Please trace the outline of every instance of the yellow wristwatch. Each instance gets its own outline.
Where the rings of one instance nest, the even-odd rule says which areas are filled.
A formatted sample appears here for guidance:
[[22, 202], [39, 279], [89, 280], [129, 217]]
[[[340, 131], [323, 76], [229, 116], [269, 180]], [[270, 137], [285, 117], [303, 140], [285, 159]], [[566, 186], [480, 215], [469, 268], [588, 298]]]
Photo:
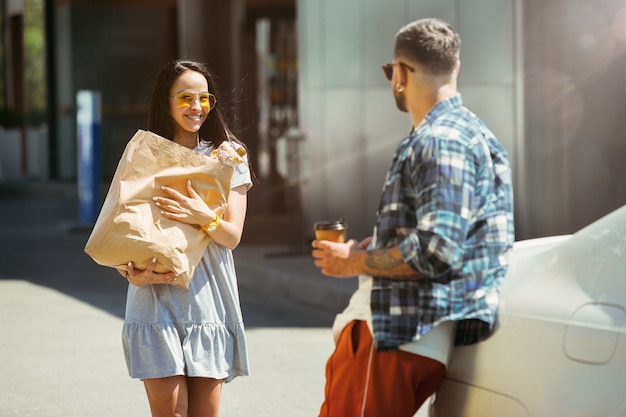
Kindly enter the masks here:
[[220, 218], [217, 214], [215, 220], [202, 227], [203, 230], [208, 233], [214, 231], [218, 227], [220, 222]]

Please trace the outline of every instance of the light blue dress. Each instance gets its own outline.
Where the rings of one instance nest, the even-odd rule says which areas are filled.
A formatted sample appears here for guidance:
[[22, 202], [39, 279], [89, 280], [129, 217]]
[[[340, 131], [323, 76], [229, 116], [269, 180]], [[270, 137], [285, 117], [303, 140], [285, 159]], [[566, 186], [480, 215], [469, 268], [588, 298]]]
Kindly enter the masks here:
[[[130, 285], [128, 289], [125, 319], [122, 336], [124, 352], [129, 373], [132, 378], [147, 379], [181, 375], [222, 379], [228, 382], [238, 376], [249, 375], [249, 366], [247, 348], [232, 251], [210, 240], [208, 247], [195, 271], [188, 290], [172, 285], [149, 285], [141, 287]], [[247, 164], [239, 164], [235, 168], [231, 182], [231, 189], [241, 185], [252, 186], [250, 172]], [[202, 144], [194, 150], [207, 154], [213, 149]]]

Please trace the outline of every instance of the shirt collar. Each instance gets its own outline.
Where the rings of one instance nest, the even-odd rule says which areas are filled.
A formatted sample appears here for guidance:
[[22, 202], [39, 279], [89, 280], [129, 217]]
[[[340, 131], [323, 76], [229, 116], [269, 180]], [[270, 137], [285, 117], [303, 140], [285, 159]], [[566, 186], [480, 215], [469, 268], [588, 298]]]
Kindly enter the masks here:
[[456, 93], [456, 94], [441, 101], [431, 108], [429, 112], [421, 122], [417, 128], [412, 128], [409, 135], [401, 144], [407, 141], [423, 127], [425, 123], [431, 125], [443, 114], [453, 109], [460, 108], [463, 104], [462, 98], [460, 93]]
[[454, 109], [459, 108], [463, 105], [462, 99], [460, 93], [458, 93], [453, 96], [447, 98], [437, 103], [429, 112], [424, 119], [421, 124], [425, 122], [429, 124], [433, 124], [441, 115], [449, 111]]

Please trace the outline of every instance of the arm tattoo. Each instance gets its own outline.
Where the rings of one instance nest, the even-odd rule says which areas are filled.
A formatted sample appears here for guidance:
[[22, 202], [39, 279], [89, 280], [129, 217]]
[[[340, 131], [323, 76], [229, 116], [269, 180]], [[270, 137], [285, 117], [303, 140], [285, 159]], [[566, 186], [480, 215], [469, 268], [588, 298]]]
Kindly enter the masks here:
[[[404, 259], [396, 257], [384, 250], [370, 251], [364, 262], [366, 267], [372, 270], [372, 275], [391, 278], [391, 279], [403, 281], [408, 280], [416, 280], [420, 278], [419, 274], [406, 265]], [[404, 270], [398, 269], [404, 265], [410, 270]]]
[[402, 259], [395, 258], [389, 254], [384, 252], [371, 251], [365, 261], [366, 266], [373, 269], [383, 270], [387, 270], [392, 269], [404, 263], [404, 260]]

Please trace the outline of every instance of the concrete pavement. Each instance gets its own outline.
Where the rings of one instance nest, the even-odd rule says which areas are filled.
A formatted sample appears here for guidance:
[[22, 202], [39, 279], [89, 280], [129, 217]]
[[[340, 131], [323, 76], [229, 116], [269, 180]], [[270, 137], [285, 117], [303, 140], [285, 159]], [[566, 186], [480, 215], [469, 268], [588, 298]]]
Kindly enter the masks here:
[[[295, 302], [335, 313], [344, 307], [357, 284], [355, 279], [340, 280], [323, 276], [315, 266], [306, 243], [296, 250], [287, 246], [275, 230], [290, 227], [285, 216], [269, 216], [257, 213], [252, 202], [248, 212], [242, 243], [234, 252], [240, 287], [262, 294], [279, 294]], [[75, 263], [82, 270], [98, 276], [108, 275], [108, 269], [99, 267], [82, 251], [90, 230], [78, 225], [76, 186], [72, 184], [25, 182], [0, 183], [0, 227], [4, 228], [3, 233], [11, 233], [9, 239], [19, 246], [23, 241], [25, 246], [37, 250], [44, 236], [63, 236], [66, 242], [72, 242], [80, 251], [74, 259], [61, 261], [65, 263]], [[27, 262], [28, 266], [23, 266], [15, 272], [20, 276], [32, 279], [39, 271]], [[56, 245], [40, 254], [56, 261], [56, 257], [49, 249], [63, 249]], [[7, 241], [0, 241], [0, 247], [11, 252], [18, 251]], [[62, 286], [67, 281], [66, 277], [55, 277], [56, 283]], [[74, 287], [65, 289], [71, 292], [78, 290]], [[119, 283], [109, 284], [119, 289]]]
[[[142, 384], [128, 377], [121, 348], [120, 335], [124, 312], [126, 281], [111, 269], [97, 265], [82, 251], [90, 230], [76, 226], [77, 202], [71, 186], [52, 184], [13, 184], [9, 187], [0, 186], [0, 417], [107, 416], [118, 415], [148, 417], [149, 411]], [[221, 413], [226, 416], [287, 416], [292, 417], [316, 415], [323, 396], [324, 363], [333, 349], [330, 328], [334, 314], [342, 308], [354, 288], [355, 282], [335, 280], [319, 275], [309, 254], [295, 254], [283, 245], [242, 244], [235, 253], [243, 310], [249, 339], [252, 376], [237, 379], [225, 387]]]
[[[150, 415], [142, 384], [128, 377], [121, 348], [121, 335], [127, 283], [112, 269], [97, 265], [83, 251], [90, 230], [77, 226], [77, 202], [73, 185], [64, 184], [0, 183], [0, 417], [101, 417], [118, 415], [144, 417]], [[234, 251], [249, 345], [252, 376], [236, 379], [224, 387], [221, 416], [307, 417], [316, 415], [323, 399], [324, 365], [333, 348], [330, 327], [335, 314], [345, 306], [356, 285], [356, 280], [339, 280], [322, 276], [314, 265], [309, 253], [297, 253], [283, 245], [262, 243], [263, 229], [281, 222], [257, 217], [252, 214], [247, 223], [243, 244]], [[416, 416], [425, 417], [427, 411], [421, 410]]]

